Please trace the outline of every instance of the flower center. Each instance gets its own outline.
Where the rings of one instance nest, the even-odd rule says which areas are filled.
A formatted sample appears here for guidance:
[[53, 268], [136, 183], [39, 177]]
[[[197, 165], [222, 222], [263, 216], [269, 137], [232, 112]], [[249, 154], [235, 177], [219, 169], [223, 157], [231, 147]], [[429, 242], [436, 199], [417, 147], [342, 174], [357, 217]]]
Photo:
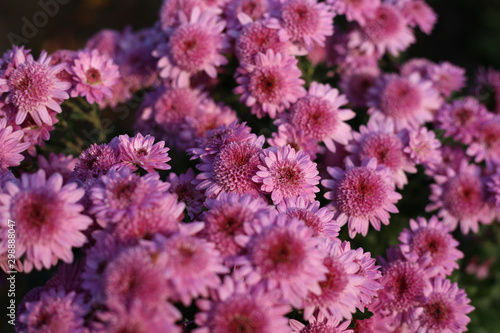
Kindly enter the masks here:
[[95, 68], [91, 68], [87, 70], [85, 74], [87, 83], [91, 84], [92, 85], [98, 84], [102, 82], [101, 74], [99, 70]]

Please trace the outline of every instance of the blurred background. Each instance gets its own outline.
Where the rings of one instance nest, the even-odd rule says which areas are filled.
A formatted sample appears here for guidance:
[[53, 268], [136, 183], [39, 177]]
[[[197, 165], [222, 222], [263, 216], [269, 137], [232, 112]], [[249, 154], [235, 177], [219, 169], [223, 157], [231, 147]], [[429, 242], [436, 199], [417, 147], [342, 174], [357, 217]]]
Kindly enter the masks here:
[[[153, 25], [157, 19], [162, 0], [17, 0], [0, 0], [0, 55], [10, 48], [12, 43], [25, 45], [37, 59], [41, 50], [46, 50], [50, 53], [60, 49], [80, 49], [89, 38], [103, 28], [122, 29], [129, 25], [134, 30]], [[471, 84], [474, 79], [474, 74], [479, 67], [492, 67], [500, 70], [500, 0], [428, 0], [428, 4], [438, 13], [438, 21], [431, 35], [427, 36], [417, 31], [417, 41], [402, 57], [425, 57], [435, 62], [448, 61], [466, 69]], [[461, 264], [462, 268], [452, 276], [467, 292], [477, 310], [471, 314], [470, 333], [491, 333], [500, 331], [500, 238], [500, 224], [482, 227], [478, 235], [463, 236], [458, 233], [453, 234], [461, 243], [460, 250], [467, 254]], [[428, 215], [423, 213], [428, 195], [422, 188], [429, 186], [409, 176], [410, 184], [403, 193], [404, 200], [397, 206], [408, 215], [398, 215], [391, 224], [396, 227], [380, 233], [370, 233], [363, 245], [375, 255], [384, 254], [387, 244], [395, 244], [402, 225], [407, 225], [409, 216]], [[33, 287], [43, 285], [52, 272], [35, 272], [27, 276], [19, 274], [16, 283], [16, 300], [18, 305], [26, 292]], [[12, 327], [6, 324], [5, 309], [7, 291], [4, 274], [0, 274], [0, 332], [13, 332]], [[486, 263], [479, 275], [475, 274], [482, 263]], [[472, 267], [475, 262], [476, 270], [465, 267]]]

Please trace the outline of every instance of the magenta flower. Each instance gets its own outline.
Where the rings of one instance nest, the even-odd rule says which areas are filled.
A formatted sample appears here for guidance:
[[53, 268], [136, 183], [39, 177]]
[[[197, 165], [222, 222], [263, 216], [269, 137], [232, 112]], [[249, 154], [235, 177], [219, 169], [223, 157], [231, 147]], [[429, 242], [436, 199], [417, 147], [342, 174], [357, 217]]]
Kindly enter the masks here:
[[368, 104], [370, 108], [367, 112], [375, 119], [391, 119], [394, 123], [396, 131], [405, 128], [414, 128], [424, 123], [433, 119], [433, 112], [440, 108], [442, 101], [437, 91], [433, 89], [431, 81], [423, 81], [418, 74], [413, 74], [407, 77], [402, 77], [395, 74], [385, 74], [369, 92], [369, 97]]
[[222, 285], [214, 292], [211, 300], [205, 299], [200, 299], [196, 303], [201, 312], [196, 313], [195, 322], [201, 327], [192, 331], [196, 333], [232, 333], [240, 331], [242, 332], [265, 333], [271, 332], [275, 333], [290, 333], [285, 315], [290, 311], [290, 306], [285, 304], [279, 303], [279, 293], [277, 290], [265, 291], [261, 288], [250, 288], [242, 281], [226, 276]]
[[301, 150], [309, 156], [311, 160], [315, 160], [316, 156], [319, 151], [319, 146], [317, 140], [305, 134], [304, 131], [298, 129], [291, 124], [287, 123], [284, 123], [278, 126], [278, 132], [272, 132], [272, 138], [267, 138], [267, 143], [271, 146], [277, 147], [281, 147], [289, 145], [297, 151]]
[[[5, 187], [4, 192], [0, 194], [0, 214], [5, 221], [9, 219], [16, 222], [16, 257], [20, 258], [24, 255], [23, 265], [25, 272], [30, 272], [34, 266], [36, 270], [47, 269], [56, 264], [59, 259], [70, 264], [73, 260], [72, 247], [82, 247], [88, 240], [82, 232], [92, 223], [92, 219], [82, 213], [84, 207], [77, 203], [84, 195], [84, 189], [78, 189], [76, 183], [71, 183], [64, 185], [62, 176], [56, 173], [47, 179], [44, 171], [40, 170], [33, 175], [23, 174], [21, 178], [21, 183], [8, 182]], [[1, 252], [7, 252], [7, 224], [3, 224], [0, 232], [2, 233]]]
[[324, 238], [319, 248], [326, 254], [322, 264], [327, 268], [326, 280], [320, 282], [321, 293], [315, 294], [309, 292], [304, 302], [304, 319], [309, 321], [315, 316], [319, 322], [327, 321], [334, 324], [338, 323], [343, 319], [351, 319], [352, 313], [356, 312], [356, 307], [359, 302], [360, 289], [359, 286], [365, 282], [365, 278], [357, 273], [360, 268], [358, 264], [354, 262], [355, 254], [354, 250], [348, 250], [340, 253], [339, 248], [341, 244], [339, 240], [331, 241]]
[[236, 0], [228, 2], [224, 10], [224, 12], [227, 22], [227, 27], [229, 30], [233, 29], [235, 30], [242, 27], [242, 24], [238, 18], [242, 13], [246, 15], [253, 21], [258, 21], [264, 17], [264, 15], [270, 12], [278, 5], [275, 1], [271, 0]]
[[220, 14], [221, 10], [216, 6], [217, 2], [222, 2], [219, 0], [212, 0], [208, 1], [196, 0], [168, 0], [163, 2], [162, 6], [159, 13], [159, 19], [161, 27], [164, 31], [169, 31], [172, 27], [176, 27], [186, 21], [192, 14], [193, 9], [197, 7], [202, 11], [207, 11], [213, 14]]
[[227, 64], [227, 59], [220, 53], [230, 47], [223, 32], [226, 23], [209, 11], [201, 11], [200, 7], [196, 7], [191, 11], [189, 23], [185, 16], [180, 16], [180, 25], [172, 29], [169, 35], [168, 45], [161, 45], [153, 54], [159, 58], [158, 65], [161, 77], [173, 80], [177, 87], [185, 87], [189, 86], [189, 80], [192, 75], [198, 72], [203, 71], [213, 79], [217, 76], [216, 67]]
[[473, 157], [476, 163], [482, 162], [483, 160], [487, 163], [493, 163], [500, 164], [500, 116], [497, 116], [490, 120], [484, 120], [477, 126], [477, 135], [466, 151], [466, 155]]
[[354, 333], [354, 331], [348, 328], [350, 324], [350, 321], [345, 321], [341, 323], [333, 325], [326, 322], [326, 321], [322, 322], [314, 320], [307, 325], [307, 326], [296, 320], [291, 319], [289, 323], [294, 332], [305, 333]]
[[404, 144], [407, 140], [405, 131], [400, 131], [394, 134], [394, 126], [392, 121], [378, 121], [370, 120], [366, 126], [360, 125], [360, 133], [354, 132], [352, 141], [346, 146], [346, 150], [354, 154], [350, 157], [356, 161], [362, 161], [366, 158], [376, 158], [379, 165], [382, 164], [391, 170], [393, 179], [397, 188], [401, 189], [409, 182], [405, 173], [416, 173], [417, 170], [413, 162], [404, 152]]
[[271, 210], [264, 200], [254, 198], [249, 195], [241, 195], [234, 193], [228, 194], [224, 193], [217, 199], [207, 199], [205, 205], [208, 210], [203, 213], [200, 218], [205, 224], [205, 228], [201, 231], [200, 236], [215, 244], [216, 248], [226, 260], [243, 253], [244, 248], [237, 243], [235, 239], [236, 235], [245, 235], [244, 226], [245, 223], [255, 223], [262, 215], [269, 214]]
[[261, 152], [260, 157], [262, 164], [258, 165], [259, 171], [251, 178], [255, 182], [261, 184], [261, 190], [266, 193], [270, 193], [273, 203], [277, 205], [286, 199], [295, 199], [301, 197], [310, 202], [314, 201], [315, 193], [319, 192], [319, 188], [316, 186], [319, 182], [318, 170], [315, 163], [311, 161], [309, 156], [302, 151], [297, 152], [288, 145], [283, 147], [266, 149]]
[[21, 142], [21, 141], [25, 133], [21, 130], [14, 130], [12, 126], [7, 126], [6, 120], [0, 118], [0, 172], [5, 172], [8, 168], [20, 165], [21, 161], [25, 158], [20, 154], [27, 149], [31, 144], [30, 142]]
[[430, 34], [437, 20], [437, 15], [433, 10], [427, 3], [422, 0], [413, 0], [409, 1], [399, 1], [398, 6], [402, 14], [406, 20], [408, 25], [412, 27], [418, 26], [422, 32], [428, 35]]
[[31, 55], [25, 53], [23, 49], [14, 49], [12, 56], [12, 66], [11, 71], [6, 71], [3, 78], [0, 77], [0, 92], [7, 92], [4, 103], [13, 105], [15, 112], [15, 124], [19, 125], [23, 123], [29, 113], [38, 126], [44, 124], [51, 125], [55, 122], [49, 114], [62, 112], [60, 105], [62, 101], [70, 97], [65, 91], [71, 86], [68, 82], [64, 82], [57, 78], [57, 74], [64, 69], [64, 64], [53, 66], [50, 65], [50, 58], [44, 50], [36, 62]]
[[358, 232], [364, 236], [367, 234], [370, 223], [376, 230], [380, 230], [380, 223], [387, 225], [389, 222], [389, 216], [388, 212], [397, 213], [398, 209], [393, 205], [401, 198], [400, 194], [394, 191], [394, 185], [389, 169], [381, 165], [377, 165], [377, 162], [375, 158], [363, 160], [362, 165], [358, 167], [354, 166], [351, 160], [346, 158], [346, 171], [336, 167], [332, 168], [328, 167], [328, 172], [335, 180], [327, 179], [322, 181], [322, 185], [332, 191], [325, 193], [325, 198], [332, 200], [331, 204], [331, 208], [335, 213], [335, 218], [340, 225], [344, 225], [348, 221], [349, 234], [352, 239]]
[[469, 305], [470, 301], [467, 296], [464, 290], [458, 288], [457, 283], [452, 283], [446, 279], [434, 278], [432, 285], [427, 287], [424, 291], [427, 301], [422, 307], [418, 313], [416, 320], [411, 323], [412, 329], [418, 332], [444, 332], [457, 333], [467, 331], [466, 325], [471, 321], [467, 314], [475, 309], [473, 306]]
[[89, 312], [89, 306], [84, 303], [83, 295], [73, 292], [67, 293], [61, 288], [59, 289], [52, 289], [42, 292], [38, 301], [28, 301], [24, 312], [20, 315], [19, 321], [26, 326], [18, 332], [27, 333], [65, 332], [84, 333], [88, 332], [85, 326], [85, 321], [84, 316]]
[[113, 167], [119, 164], [119, 155], [117, 149], [107, 144], [96, 145], [98, 144], [92, 144], [89, 148], [84, 151], [79, 157], [75, 165], [72, 177], [74, 179], [83, 182], [87, 180], [96, 179], [101, 175], [105, 174]]
[[451, 235], [448, 228], [433, 215], [428, 221], [424, 218], [420, 217], [416, 220], [410, 219], [410, 224], [411, 230], [406, 229], [399, 235], [400, 247], [402, 254], [413, 261], [418, 260], [425, 255], [430, 255], [431, 260], [428, 265], [439, 268], [439, 275], [443, 278], [451, 274], [454, 269], [459, 268], [457, 260], [463, 258], [463, 253], [456, 248], [459, 244]]
[[265, 54], [260, 53], [255, 56], [255, 65], [243, 64], [237, 69], [237, 77], [236, 81], [239, 85], [232, 91], [236, 94], [241, 94], [240, 101], [251, 107], [251, 112], [261, 118], [267, 114], [272, 118], [276, 118], [276, 115], [305, 95], [306, 91], [303, 87], [304, 81], [300, 78], [301, 72], [297, 66], [298, 61], [295, 57], [280, 53], [276, 53], [270, 49]]
[[166, 170], [172, 168], [166, 163], [172, 159], [168, 155], [169, 148], [165, 146], [164, 140], [154, 144], [155, 138], [149, 135], [144, 136], [140, 133], [139, 133], [131, 139], [128, 135], [120, 135], [119, 138], [118, 149], [120, 156], [121, 163], [129, 167], [134, 171], [135, 171], [140, 167], [150, 173], [155, 172], [155, 169]]
[[457, 91], [464, 87], [466, 79], [465, 73], [465, 69], [459, 67], [452, 64], [448, 62], [442, 62], [437, 65], [431, 67], [429, 72], [429, 76], [435, 87], [442, 95], [446, 97], [450, 97], [452, 92]]
[[164, 265], [165, 269], [165, 276], [167, 280], [173, 287], [175, 294], [172, 299], [181, 301], [186, 306], [190, 305], [192, 300], [199, 296], [208, 297], [208, 292], [209, 288], [217, 288], [221, 282], [218, 274], [223, 274], [228, 272], [228, 268], [222, 265], [222, 258], [219, 252], [215, 248], [215, 244], [199, 238], [190, 235], [185, 232], [180, 232], [167, 238], [158, 234], [153, 238], [155, 249], [159, 254], [158, 261]]
[[380, 5], [380, 0], [361, 0], [357, 1], [343, 0], [328, 0], [327, 3], [331, 4], [334, 11], [338, 14], [344, 14], [348, 21], [356, 21], [362, 26], [366, 24], [366, 19], [375, 16], [375, 11]]
[[288, 0], [283, 3], [279, 11], [279, 23], [271, 21], [267, 26], [271, 28], [278, 29], [278, 35], [281, 41], [288, 40], [304, 47], [308, 51], [312, 51], [314, 43], [324, 47], [326, 36], [333, 35], [333, 18], [336, 14], [324, 3], [319, 3], [315, 0]]
[[337, 238], [339, 234], [340, 228], [339, 224], [333, 219], [334, 213], [325, 207], [320, 208], [320, 201], [309, 202], [302, 197], [297, 198], [289, 198], [284, 200], [281, 204], [277, 206], [278, 211], [286, 214], [290, 217], [299, 219], [305, 222], [306, 225], [313, 230], [313, 236], [326, 237], [332, 240]]
[[334, 141], [344, 145], [351, 139], [351, 127], [345, 121], [354, 118], [355, 114], [352, 110], [339, 108], [349, 102], [344, 95], [339, 95], [339, 91], [326, 84], [320, 84], [312, 81], [307, 96], [301, 98], [291, 106], [287, 121], [299, 130], [303, 131], [305, 135], [309, 136], [319, 141], [323, 141], [330, 151], [335, 152], [335, 146]]
[[344, 93], [349, 102], [354, 107], [367, 107], [367, 96], [368, 90], [374, 86], [380, 74], [380, 70], [378, 66], [364, 66], [359, 68], [357, 67], [344, 71], [341, 75], [341, 80], [339, 83], [340, 90]]
[[197, 189], [204, 190], [207, 197], [213, 197], [217, 196], [222, 192], [232, 192], [242, 194], [250, 194], [255, 196], [259, 196], [258, 185], [252, 179], [256, 174], [260, 161], [259, 156], [262, 151], [262, 146], [264, 142], [264, 137], [260, 136], [246, 141], [232, 142], [223, 146], [215, 156], [209, 155], [202, 157], [202, 164], [196, 166], [202, 172], [196, 176]]
[[490, 223], [494, 217], [494, 213], [490, 208], [486, 200], [486, 187], [480, 176], [481, 171], [479, 166], [473, 164], [469, 166], [466, 160], [462, 160], [459, 170], [454, 170], [449, 167], [445, 170], [447, 174], [434, 176], [435, 184], [431, 184], [430, 204], [426, 208], [427, 212], [439, 209], [438, 216], [442, 218], [445, 225], [449, 227], [451, 231], [455, 230], [460, 222], [462, 234], [466, 234], [471, 230], [477, 233], [479, 229], [479, 222], [486, 224]]
[[318, 296], [321, 291], [319, 283], [325, 279], [326, 268], [322, 263], [323, 253], [317, 247], [320, 240], [312, 236], [313, 232], [300, 220], [289, 217], [285, 214], [280, 214], [276, 217], [272, 216], [260, 219], [257, 223], [246, 223], [244, 227], [247, 235], [236, 236], [236, 242], [241, 246], [246, 247], [248, 254], [235, 260], [235, 265], [242, 266], [236, 271], [250, 285], [259, 285], [270, 291], [277, 289], [281, 291], [284, 300], [296, 308], [301, 308], [303, 301], [309, 292]]
[[177, 194], [178, 200], [185, 203], [187, 212], [191, 220], [198, 216], [202, 212], [203, 204], [205, 197], [201, 191], [197, 190], [195, 185], [191, 183], [195, 178], [194, 173], [192, 168], [189, 168], [185, 174], [176, 175], [175, 173], [171, 172], [168, 177], [168, 181], [171, 185], [168, 192]]
[[434, 132], [427, 129], [427, 128], [423, 126], [415, 130], [410, 130], [408, 134], [409, 137], [407, 145], [403, 150], [415, 164], [423, 164], [425, 168], [431, 165], [436, 165], [441, 163], [443, 158], [440, 150], [441, 142], [436, 137]]
[[92, 105], [94, 102], [101, 103], [105, 97], [112, 97], [113, 93], [113, 87], [117, 82], [120, 76], [118, 66], [114, 64], [112, 59], [108, 56], [101, 55], [96, 49], [91, 51], [87, 50], [78, 52], [71, 68], [73, 79], [76, 83], [71, 93], [71, 97], [83, 96]]
[[68, 156], [62, 153], [57, 155], [51, 152], [48, 159], [47, 159], [41, 155], [38, 155], [38, 159], [39, 167], [45, 170], [47, 176], [51, 176], [52, 174], [57, 173], [62, 174], [64, 182], [68, 182], [75, 167], [77, 160], [71, 155]]

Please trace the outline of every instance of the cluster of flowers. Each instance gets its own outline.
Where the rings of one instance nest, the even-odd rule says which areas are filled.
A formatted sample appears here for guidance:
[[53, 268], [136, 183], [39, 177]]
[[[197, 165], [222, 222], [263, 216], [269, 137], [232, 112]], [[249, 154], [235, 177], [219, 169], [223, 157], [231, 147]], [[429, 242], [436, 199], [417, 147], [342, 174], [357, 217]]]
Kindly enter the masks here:
[[[195, 327], [194, 332], [463, 332], [473, 309], [463, 290], [447, 279], [462, 255], [450, 233], [459, 227], [463, 233], [474, 232], [500, 215], [500, 116], [473, 97], [451, 98], [466, 85], [465, 70], [446, 62], [437, 64], [424, 59], [411, 59], [391, 72], [383, 73], [378, 62], [388, 52], [395, 57], [415, 41], [413, 27], [430, 34], [437, 17], [422, 0], [330, 0], [319, 3], [315, 0], [235, 0], [229, 1], [164, 0], [157, 25], [137, 32], [102, 30], [80, 51], [59, 50], [49, 57], [44, 51], [37, 62], [23, 47], [14, 47], [0, 59], [0, 217], [16, 221], [17, 270], [24, 273], [50, 268], [63, 261], [57, 273], [43, 286], [31, 290], [20, 304], [16, 332], [178, 332]], [[149, 88], [137, 112], [136, 136], [121, 135], [104, 144], [93, 144], [77, 158], [63, 155], [38, 156], [39, 171], [16, 178], [11, 169], [20, 166], [25, 151], [34, 156], [52, 131], [65, 100], [76, 97], [103, 107], [115, 107], [143, 88]], [[346, 225], [351, 238], [388, 224], [408, 180], [407, 173], [416, 173], [419, 165], [433, 181], [427, 211], [440, 210], [429, 219], [410, 220], [411, 229], [400, 233], [400, 247], [391, 249], [379, 268], [370, 253], [338, 238], [341, 227]], [[236, 112], [216, 99], [234, 78], [233, 91], [257, 118], [271, 118], [276, 129], [268, 138], [254, 134], [247, 123], [238, 121]], [[298, 59], [305, 55], [311, 64], [327, 63], [339, 77], [339, 90], [326, 83], [310, 82], [306, 90]], [[175, 170], [162, 180], [158, 171], [169, 170], [169, 151], [188, 152], [198, 169]], [[2, 224], [0, 231], [0, 265], [7, 272], [7, 226]], [[478, 76], [480, 86], [498, 85], [497, 73], [493, 69]], [[369, 121], [355, 132], [347, 122], [365, 112]], [[370, 319], [351, 321], [354, 313], [367, 309], [374, 314]], [[455, 144], [443, 145], [431, 128], [439, 130]], [[327, 191], [321, 194], [329, 204], [322, 208], [318, 196], [320, 182]], [[337, 24], [336, 16], [344, 15], [347, 22]]]

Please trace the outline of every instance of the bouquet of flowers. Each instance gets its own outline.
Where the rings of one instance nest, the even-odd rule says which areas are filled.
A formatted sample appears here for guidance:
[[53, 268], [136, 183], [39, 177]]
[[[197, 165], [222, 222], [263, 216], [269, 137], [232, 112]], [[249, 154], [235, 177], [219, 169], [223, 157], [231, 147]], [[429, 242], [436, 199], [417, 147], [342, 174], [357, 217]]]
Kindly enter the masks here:
[[101, 30], [79, 50], [62, 50], [37, 56], [23, 46], [14, 46], [0, 57], [0, 265], [9, 277], [51, 270], [45, 285], [33, 285], [23, 295], [10, 322], [17, 332], [119, 333], [128, 332], [264, 333], [465, 332], [473, 309], [457, 269], [485, 278], [492, 260], [482, 264], [470, 249], [482, 239], [484, 247], [499, 229], [500, 191], [500, 71], [480, 69], [471, 88], [495, 90], [493, 104], [470, 93], [464, 69], [445, 61], [438, 63], [422, 58], [406, 59], [400, 54], [416, 41], [416, 34], [431, 34], [438, 15], [422, 0], [164, 0], [156, 24], [146, 29]]

